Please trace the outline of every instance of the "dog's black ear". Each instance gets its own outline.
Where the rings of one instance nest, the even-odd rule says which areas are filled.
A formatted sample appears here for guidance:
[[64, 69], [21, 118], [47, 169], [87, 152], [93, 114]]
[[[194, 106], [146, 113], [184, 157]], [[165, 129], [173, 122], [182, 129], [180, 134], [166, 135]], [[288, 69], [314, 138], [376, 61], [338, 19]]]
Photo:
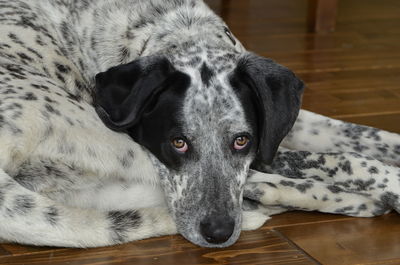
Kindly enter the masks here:
[[304, 85], [302, 81], [296, 77], [294, 73], [285, 67], [276, 63], [272, 60], [254, 54], [248, 53], [241, 58], [235, 71], [233, 76], [236, 84], [244, 86], [251, 90], [256, 112], [259, 138], [258, 150], [256, 160], [267, 164], [271, 163], [281, 142], [292, 127], [298, 115], [301, 104], [302, 93], [304, 89]]
[[167, 58], [159, 56], [151, 56], [138, 59], [130, 63], [113, 67], [106, 71], [96, 75], [95, 100], [95, 107], [98, 114], [105, 124], [113, 130], [122, 131], [138, 123], [144, 111], [161, 92], [168, 87], [167, 83], [169, 84], [175, 80], [179, 79], [183, 73], [175, 70]]

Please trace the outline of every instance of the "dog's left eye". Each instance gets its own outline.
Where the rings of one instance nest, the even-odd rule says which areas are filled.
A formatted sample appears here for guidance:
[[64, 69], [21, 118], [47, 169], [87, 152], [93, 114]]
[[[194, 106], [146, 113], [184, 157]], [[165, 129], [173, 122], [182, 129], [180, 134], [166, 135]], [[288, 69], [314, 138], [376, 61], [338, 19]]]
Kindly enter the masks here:
[[175, 149], [179, 152], [181, 153], [185, 153], [188, 149], [188, 146], [185, 140], [181, 138], [176, 138], [172, 140], [172, 144]]
[[234, 142], [233, 146], [235, 150], [240, 150], [246, 147], [249, 141], [249, 138], [246, 136], [240, 136], [236, 138]]

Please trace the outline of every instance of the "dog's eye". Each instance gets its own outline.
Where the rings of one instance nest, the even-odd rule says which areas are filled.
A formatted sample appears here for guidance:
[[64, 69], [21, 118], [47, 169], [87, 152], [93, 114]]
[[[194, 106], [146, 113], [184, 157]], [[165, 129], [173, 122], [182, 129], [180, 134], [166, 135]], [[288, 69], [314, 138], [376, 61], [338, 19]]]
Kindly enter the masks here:
[[232, 34], [228, 28], [226, 27], [224, 27], [225, 34], [228, 36], [231, 41], [232, 41], [233, 45], [236, 45], [236, 41], [232, 35]]
[[172, 144], [175, 149], [179, 152], [181, 153], [185, 153], [188, 149], [188, 146], [184, 139], [180, 138], [174, 138], [176, 139], [172, 140]]
[[246, 147], [249, 141], [249, 138], [246, 136], [240, 136], [236, 138], [233, 145], [234, 149], [239, 150], [240, 150]]

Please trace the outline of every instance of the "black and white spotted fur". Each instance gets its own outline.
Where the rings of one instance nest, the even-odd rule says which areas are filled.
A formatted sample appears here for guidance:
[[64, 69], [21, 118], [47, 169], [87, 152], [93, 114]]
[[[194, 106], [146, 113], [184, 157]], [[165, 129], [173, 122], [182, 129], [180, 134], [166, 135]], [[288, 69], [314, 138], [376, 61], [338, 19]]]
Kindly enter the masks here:
[[[262, 225], [269, 215], [292, 209], [313, 210], [359, 216], [373, 216], [399, 209], [400, 181], [400, 135], [362, 126], [345, 123], [302, 110], [292, 130], [284, 140], [272, 164], [268, 162], [275, 152], [273, 144], [281, 141], [259, 137], [261, 153], [255, 146], [241, 158], [219, 146], [230, 141], [230, 133], [245, 131], [255, 135], [254, 126], [247, 116], [249, 112], [236, 86], [258, 86], [274, 77], [276, 86], [301, 86], [286, 68], [247, 52], [222, 21], [201, 0], [121, 0], [117, 1], [59, 0], [0, 0], [0, 238], [8, 241], [38, 245], [88, 247], [108, 245], [178, 232], [194, 243], [202, 246], [221, 247], [233, 244], [237, 239], [241, 229], [254, 229]], [[97, 89], [116, 85], [114, 73], [120, 74], [122, 68], [140, 74], [139, 81], [151, 86], [161, 77], [173, 75], [172, 87], [182, 87], [184, 93], [173, 90], [180, 113], [165, 113], [164, 122], [169, 116], [179, 117], [179, 124], [198, 150], [191, 161], [176, 166], [174, 161], [163, 161], [146, 137], [130, 129], [129, 125], [137, 122], [123, 111], [101, 106], [111, 99]], [[209, 243], [199, 229], [201, 221], [209, 215], [226, 217], [232, 224], [233, 234], [223, 243]], [[284, 136], [287, 125], [297, 114], [295, 110], [280, 118], [279, 103], [277, 113], [272, 107], [266, 114], [271, 122], [264, 130], [286, 123], [279, 133]], [[239, 78], [238, 71], [247, 74], [246, 82]], [[253, 80], [258, 76], [266, 76], [266, 80]]]

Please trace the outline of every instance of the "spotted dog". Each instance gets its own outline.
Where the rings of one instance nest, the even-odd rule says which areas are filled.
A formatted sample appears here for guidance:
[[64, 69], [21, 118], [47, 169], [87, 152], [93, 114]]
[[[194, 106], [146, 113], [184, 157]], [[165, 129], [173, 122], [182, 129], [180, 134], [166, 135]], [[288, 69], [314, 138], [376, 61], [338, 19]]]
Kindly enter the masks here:
[[91, 247], [109, 245], [178, 232], [195, 244], [207, 247], [224, 247], [233, 244], [239, 236], [241, 229], [256, 229], [273, 214], [292, 209], [313, 210], [360, 216], [380, 215], [392, 209], [398, 210], [400, 145], [400, 135], [334, 120], [301, 110], [298, 119], [303, 83], [288, 69], [271, 60], [246, 51], [221, 19], [200, 0], [101, 0], [97, 1], [77, 0], [0, 0], [0, 166], [0, 238], [7, 241], [38, 245], [78, 247]]

